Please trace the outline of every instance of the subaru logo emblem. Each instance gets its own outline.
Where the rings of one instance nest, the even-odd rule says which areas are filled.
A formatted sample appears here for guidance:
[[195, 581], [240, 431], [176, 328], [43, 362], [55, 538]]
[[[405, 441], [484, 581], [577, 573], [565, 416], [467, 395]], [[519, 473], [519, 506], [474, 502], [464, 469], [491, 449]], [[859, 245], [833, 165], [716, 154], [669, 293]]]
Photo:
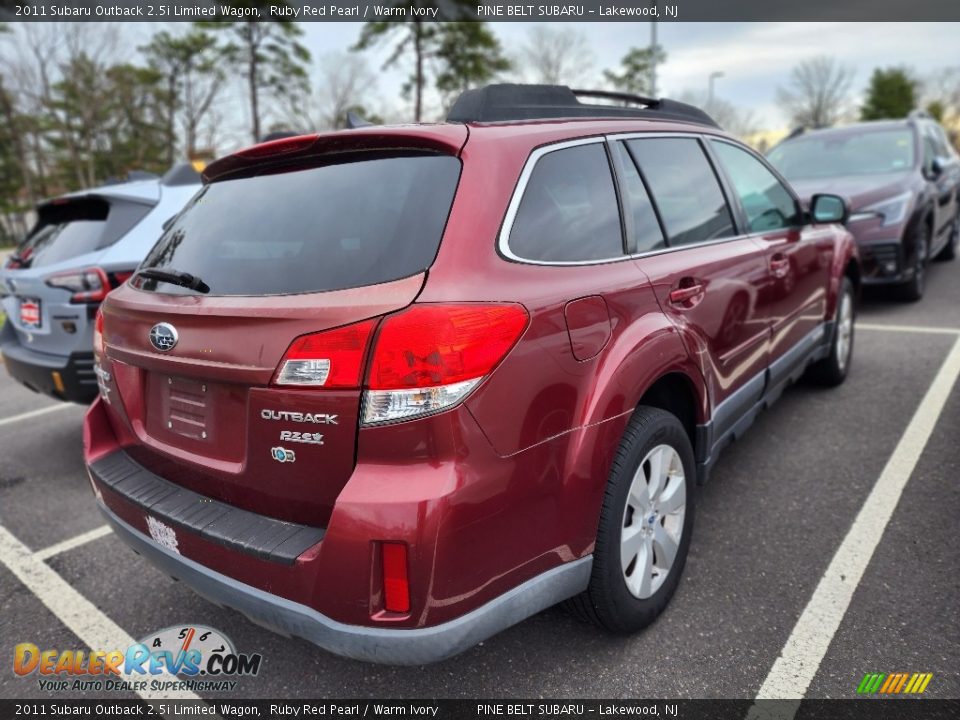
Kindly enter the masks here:
[[166, 352], [175, 347], [178, 341], [178, 334], [175, 328], [168, 323], [163, 322], [155, 325], [151, 328], [149, 335], [150, 342], [155, 349], [161, 352]]

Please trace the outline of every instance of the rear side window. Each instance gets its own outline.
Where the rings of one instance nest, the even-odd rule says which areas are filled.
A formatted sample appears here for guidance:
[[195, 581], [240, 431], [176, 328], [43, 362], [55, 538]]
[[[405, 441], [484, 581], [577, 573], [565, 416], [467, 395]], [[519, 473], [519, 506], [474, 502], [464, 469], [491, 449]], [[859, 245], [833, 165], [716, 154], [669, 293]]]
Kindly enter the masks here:
[[[211, 295], [277, 295], [317, 292], [367, 286], [411, 276], [427, 269], [435, 259], [459, 179], [460, 163], [455, 157], [417, 154], [353, 158], [347, 161], [285, 172], [266, 168], [258, 175], [215, 182], [203, 187], [165, 232], [141, 266], [190, 273], [209, 285]], [[136, 282], [141, 289], [186, 295], [194, 291], [157, 280], [141, 278]]]
[[548, 152], [537, 160], [525, 189], [509, 235], [509, 248], [514, 255], [526, 260], [554, 262], [577, 262], [618, 258], [624, 255], [619, 212], [611, 169], [602, 143], [591, 143]]
[[729, 143], [718, 141], [711, 141], [720, 162], [725, 169], [739, 198], [747, 219], [749, 232], [763, 232], [792, 227], [800, 224], [800, 214], [799, 209], [792, 195], [769, 169], [746, 151]]
[[642, 171], [665, 226], [670, 246], [694, 244], [733, 236], [735, 232], [731, 214], [714, 171], [697, 140], [684, 138], [647, 138], [627, 141], [628, 148]]
[[112, 203], [103, 198], [91, 196], [67, 200], [55, 201], [39, 207], [37, 224], [18, 248], [13, 259], [16, 267], [23, 268], [48, 266], [86, 254], [111, 245], [124, 235], [150, 211], [152, 205], [118, 200]]
[[662, 232], [651, 201], [642, 179], [624, 144], [621, 142], [616, 144], [616, 151], [621, 154], [623, 172], [622, 185], [628, 207], [626, 211], [631, 213], [633, 220], [633, 232], [637, 243], [636, 252], [640, 253], [663, 248], [665, 244]]

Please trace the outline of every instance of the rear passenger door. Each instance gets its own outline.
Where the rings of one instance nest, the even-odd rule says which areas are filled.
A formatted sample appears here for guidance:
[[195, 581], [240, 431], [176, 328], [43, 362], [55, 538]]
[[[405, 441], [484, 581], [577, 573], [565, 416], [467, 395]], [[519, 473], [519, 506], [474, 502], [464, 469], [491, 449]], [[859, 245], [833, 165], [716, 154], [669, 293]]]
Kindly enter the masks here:
[[[690, 354], [700, 366], [715, 404], [716, 433], [722, 434], [761, 397], [768, 356], [769, 325], [761, 310], [760, 295], [768, 278], [765, 249], [750, 238], [739, 236], [734, 216], [710, 158], [698, 136], [647, 136], [614, 140], [613, 145], [633, 221], [633, 237], [638, 266], [650, 279], [662, 308], [679, 329]], [[649, 246], [637, 229], [644, 223], [658, 225], [663, 229], [666, 247]]]
[[804, 362], [823, 332], [834, 244], [834, 233], [829, 227], [805, 227], [803, 209], [792, 193], [766, 164], [745, 148], [723, 139], [711, 138], [708, 142], [719, 167], [727, 176], [741, 227], [764, 249], [768, 277], [757, 297], [756, 314], [767, 321], [772, 331], [770, 352], [771, 386], [775, 386], [792, 374], [798, 364]]

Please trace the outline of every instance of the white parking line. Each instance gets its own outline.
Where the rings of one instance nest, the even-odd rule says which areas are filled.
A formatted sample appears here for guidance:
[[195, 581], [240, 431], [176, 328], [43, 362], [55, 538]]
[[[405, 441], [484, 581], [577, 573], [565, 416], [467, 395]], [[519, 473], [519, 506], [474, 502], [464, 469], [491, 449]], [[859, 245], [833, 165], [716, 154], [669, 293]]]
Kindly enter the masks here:
[[99, 527], [87, 532], [68, 539], [41, 550], [34, 553], [34, 557], [39, 560], [43, 561], [92, 541], [110, 534], [112, 529], [107, 525], [103, 525]]
[[928, 326], [895, 325], [862, 323], [858, 322], [855, 327], [859, 330], [896, 332], [933, 334], [960, 335], [960, 329]]
[[17, 423], [54, 412], [77, 407], [75, 404], [63, 403], [30, 411], [17, 415], [0, 419], [0, 426], [3, 426]]
[[[0, 525], [0, 562], [5, 566], [72, 632], [91, 650], [125, 650], [136, 641], [34, 554], [5, 528]], [[148, 689], [136, 693], [145, 700], [175, 699], [196, 700], [201, 698], [189, 691], [161, 692]]]
[[960, 372], [960, 338], [958, 338], [941, 366], [873, 488], [821, 579], [780, 654], [758, 692], [757, 699], [802, 699], [812, 682], [850, 603], [851, 599], [897, 505], [905, 486], [918, 462]]

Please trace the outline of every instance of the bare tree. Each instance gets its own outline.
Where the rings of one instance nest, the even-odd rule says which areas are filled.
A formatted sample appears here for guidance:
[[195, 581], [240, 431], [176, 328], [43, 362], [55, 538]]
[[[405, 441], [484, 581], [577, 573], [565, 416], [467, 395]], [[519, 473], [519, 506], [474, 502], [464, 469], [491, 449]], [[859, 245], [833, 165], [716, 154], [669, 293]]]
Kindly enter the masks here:
[[584, 35], [580, 32], [568, 28], [556, 29], [540, 25], [531, 30], [526, 45], [521, 49], [519, 61], [514, 63], [514, 67], [525, 68], [522, 72], [527, 80], [535, 83], [578, 85], [589, 79], [594, 65], [594, 56]]
[[794, 125], [817, 128], [831, 126], [843, 117], [850, 108], [850, 90], [854, 75], [853, 69], [843, 65], [834, 58], [827, 56], [818, 56], [802, 62], [792, 69], [788, 86], [777, 88], [777, 102], [787, 114]]
[[675, 99], [701, 108], [709, 115], [725, 130], [738, 138], [743, 139], [757, 132], [758, 128], [758, 122], [753, 112], [747, 108], [743, 108], [716, 96], [709, 98], [706, 91], [685, 91]]
[[922, 94], [925, 107], [937, 102], [943, 110], [944, 118], [960, 117], [960, 66], [942, 68], [932, 73], [923, 82]]
[[349, 110], [359, 108], [365, 105], [367, 96], [375, 82], [375, 78], [363, 57], [352, 53], [333, 53], [325, 57], [320, 74], [320, 79], [318, 88], [323, 126], [327, 128], [338, 129], [345, 126], [346, 115]]
[[77, 102], [68, 112], [57, 100], [58, 85], [67, 79], [75, 82], [74, 72], [81, 68], [89, 71], [86, 75], [90, 83], [99, 84], [106, 67], [116, 59], [118, 44], [118, 25], [114, 23], [18, 23], [3, 49], [3, 59], [21, 115], [35, 119], [46, 117], [52, 127], [42, 128], [37, 121], [26, 124], [24, 143], [28, 157], [24, 157], [25, 175], [33, 175], [26, 189], [31, 202], [49, 193], [53, 179], [48, 177], [51, 161], [50, 139], [55, 138], [61, 151], [67, 154], [73, 181], [83, 186], [91, 184], [96, 176], [93, 168], [94, 140], [93, 126], [103, 110], [93, 87], [85, 102]]
[[284, 121], [297, 129], [305, 131], [340, 129], [345, 127], [347, 111], [367, 112], [367, 103], [377, 81], [364, 57], [355, 53], [331, 52], [320, 59], [317, 85], [306, 93], [290, 97], [285, 107]]
[[186, 33], [174, 35], [167, 31], [161, 31], [153, 35], [148, 44], [140, 48], [152, 68], [161, 73], [167, 88], [165, 98], [166, 121], [168, 137], [167, 160], [168, 164], [173, 162], [175, 151], [177, 117], [183, 130], [185, 155], [192, 159], [197, 151], [200, 126], [221, 91], [225, 78], [215, 36], [195, 27]]

